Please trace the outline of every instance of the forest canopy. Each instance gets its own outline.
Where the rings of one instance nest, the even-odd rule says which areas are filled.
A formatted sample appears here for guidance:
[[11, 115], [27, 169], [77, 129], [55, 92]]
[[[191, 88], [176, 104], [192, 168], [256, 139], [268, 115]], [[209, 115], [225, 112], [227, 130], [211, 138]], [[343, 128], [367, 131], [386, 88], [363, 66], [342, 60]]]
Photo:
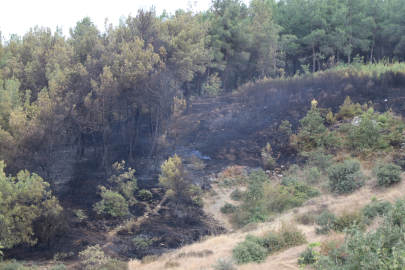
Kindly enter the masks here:
[[8, 171], [17, 173], [28, 160], [44, 170], [44, 180], [52, 184], [51, 170], [54, 150], [59, 146], [73, 141], [77, 147], [77, 156], [79, 160], [83, 157], [85, 137], [102, 147], [99, 163], [106, 169], [115, 161], [110, 158], [112, 134], [118, 130], [122, 149], [126, 152], [125, 156], [130, 162], [139, 136], [139, 118], [146, 115], [150, 118], [150, 132], [151, 144], [148, 156], [156, 156], [162, 138], [171, 141], [170, 134], [165, 135], [175, 98], [218, 95], [221, 91], [230, 92], [244, 84], [262, 79], [273, 79], [345, 67], [355, 67], [360, 64], [386, 60], [404, 61], [405, 23], [402, 19], [405, 9], [405, 0], [380, 1], [376, 0], [318, 0], [290, 1], [252, 0], [248, 6], [239, 0], [212, 0], [209, 10], [198, 12], [179, 9], [173, 14], [157, 14], [154, 8], [138, 10], [135, 16], [130, 15], [116, 26], [106, 23], [104, 29], [98, 29], [89, 17], [85, 17], [69, 30], [69, 37], [64, 36], [59, 28], [54, 31], [45, 27], [31, 27], [24, 36], [12, 35], [8, 38], [0, 37], [0, 156], [8, 165]]

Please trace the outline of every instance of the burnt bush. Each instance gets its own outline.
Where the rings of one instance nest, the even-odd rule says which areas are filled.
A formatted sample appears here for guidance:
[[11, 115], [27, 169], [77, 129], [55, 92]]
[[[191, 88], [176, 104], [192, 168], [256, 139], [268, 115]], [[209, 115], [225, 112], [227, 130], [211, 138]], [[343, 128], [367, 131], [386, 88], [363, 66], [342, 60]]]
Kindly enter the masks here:
[[33, 226], [33, 230], [34, 234], [37, 239], [37, 244], [36, 242], [35, 248], [49, 248], [53, 244], [59, 242], [62, 236], [69, 230], [69, 226], [67, 220], [66, 214], [63, 211], [59, 212], [54, 212], [52, 211], [45, 214], [34, 221]]

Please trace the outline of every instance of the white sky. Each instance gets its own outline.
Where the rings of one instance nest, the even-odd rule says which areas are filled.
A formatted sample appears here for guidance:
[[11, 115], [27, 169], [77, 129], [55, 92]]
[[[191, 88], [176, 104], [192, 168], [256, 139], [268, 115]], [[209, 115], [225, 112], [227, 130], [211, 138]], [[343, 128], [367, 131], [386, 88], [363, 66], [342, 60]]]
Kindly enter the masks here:
[[[188, 6], [187, 4], [189, 0], [135, 0], [131, 1], [119, 0], [106, 1], [94, 0], [70, 0], [66, 1], [44, 0], [4, 0], [1, 5], [0, 24], [0, 29], [3, 37], [8, 41], [10, 34], [24, 35], [31, 27], [38, 26], [50, 27], [53, 32], [57, 26], [61, 26], [65, 36], [69, 36], [69, 28], [75, 26], [77, 21], [82, 20], [86, 15], [90, 17], [100, 31], [104, 31], [104, 19], [108, 17], [110, 22], [114, 25], [118, 25], [119, 19], [123, 14], [126, 18], [131, 12], [134, 17], [139, 7], [145, 7], [147, 10], [152, 5], [156, 6], [157, 15], [161, 14], [164, 8], [171, 13], [180, 8], [186, 10]], [[199, 0], [196, 7], [196, 11], [207, 10], [209, 6], [210, 0]], [[247, 4], [249, 0], [242, 0]]]

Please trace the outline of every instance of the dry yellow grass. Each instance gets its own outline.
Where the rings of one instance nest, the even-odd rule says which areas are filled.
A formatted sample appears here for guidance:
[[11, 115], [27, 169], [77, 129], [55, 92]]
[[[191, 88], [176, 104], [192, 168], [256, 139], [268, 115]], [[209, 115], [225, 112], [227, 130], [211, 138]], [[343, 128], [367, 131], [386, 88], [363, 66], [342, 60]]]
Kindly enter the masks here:
[[[193, 244], [163, 255], [157, 261], [147, 264], [142, 264], [136, 260], [129, 263], [130, 270], [139, 269], [157, 270], [165, 269], [165, 263], [169, 261], [178, 262], [181, 266], [169, 269], [185, 270], [212, 269], [219, 258], [232, 258], [232, 250], [239, 242], [243, 241], [248, 233], [260, 235], [269, 230], [277, 230], [281, 224], [281, 220], [292, 222], [296, 215], [322, 208], [330, 210], [338, 214], [345, 209], [353, 210], [358, 209], [371, 202], [371, 197], [376, 196], [378, 200], [394, 202], [398, 199], [405, 196], [405, 180], [391, 187], [387, 188], [377, 187], [375, 179], [371, 178], [364, 187], [352, 194], [343, 196], [335, 196], [328, 194], [307, 201], [301, 208], [287, 212], [272, 222], [261, 224], [251, 232], [239, 232], [231, 233], [218, 236], [209, 237], [204, 241]], [[297, 262], [299, 255], [306, 247], [306, 245], [300, 245], [272, 255], [268, 257], [266, 261], [260, 264], [249, 264], [237, 267], [243, 270], [299, 269]], [[315, 234], [314, 226], [297, 225], [305, 233], [308, 242], [316, 242], [326, 240], [327, 236]], [[210, 211], [221, 203], [221, 207], [231, 191], [223, 189], [219, 194], [217, 200], [210, 205], [206, 206], [205, 210]], [[212, 250], [213, 254], [202, 258], [190, 257], [185, 257], [179, 258], [178, 255], [182, 253], [199, 252], [204, 250]], [[220, 217], [224, 221], [226, 216], [221, 214], [218, 207], [217, 208], [215, 217]], [[369, 229], [378, 227], [378, 222], [374, 221]], [[370, 171], [366, 171], [366, 175], [370, 175]], [[333, 237], [341, 237], [337, 235]]]

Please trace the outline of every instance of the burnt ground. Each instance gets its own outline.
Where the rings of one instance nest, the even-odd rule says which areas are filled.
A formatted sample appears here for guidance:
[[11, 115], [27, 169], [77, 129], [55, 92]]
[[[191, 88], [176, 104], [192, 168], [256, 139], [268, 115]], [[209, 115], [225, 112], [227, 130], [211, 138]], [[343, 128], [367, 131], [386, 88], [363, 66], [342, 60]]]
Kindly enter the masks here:
[[[365, 92], [347, 91], [345, 85], [341, 85], [340, 89], [327, 92], [319, 90], [312, 86], [302, 89], [283, 90], [283, 92], [270, 90], [266, 92], [249, 92], [233, 95], [226, 95], [215, 98], [199, 98], [188, 102], [190, 106], [184, 115], [190, 121], [200, 121], [198, 128], [182, 139], [180, 145], [188, 149], [195, 149], [208, 158], [203, 160], [206, 167], [202, 172], [189, 174], [193, 181], [208, 189], [210, 177], [230, 165], [241, 165], [253, 168], [261, 166], [260, 150], [269, 142], [272, 146], [276, 157], [279, 171], [282, 164], [284, 170], [288, 165], [302, 162], [296, 150], [287, 146], [288, 138], [276, 131], [282, 120], [289, 120], [293, 125], [293, 132], [297, 131], [300, 119], [304, 117], [310, 106], [310, 101], [314, 96], [318, 100], [320, 108], [330, 108], [336, 113], [347, 95], [351, 95], [353, 102], [362, 104], [371, 100], [375, 110], [382, 111], [392, 108], [395, 114], [403, 115], [405, 111], [405, 86], [383, 89], [369, 89]], [[145, 157], [146, 150], [140, 144], [138, 156], [132, 165], [136, 169], [139, 189], [152, 189], [154, 197], [152, 201], [140, 203], [130, 208], [131, 215], [121, 219], [109, 219], [95, 214], [92, 210], [94, 203], [101, 199], [97, 192], [97, 186], [103, 183], [98, 167], [87, 161], [82, 164], [66, 188], [56, 193], [65, 210], [70, 229], [60, 238], [49, 246], [40, 246], [35, 249], [24, 246], [5, 251], [6, 259], [14, 259], [36, 262], [52, 260], [53, 255], [59, 252], [75, 252], [65, 263], [73, 268], [80, 269], [78, 253], [90, 245], [100, 244], [106, 253], [122, 260], [133, 258], [140, 258], [148, 254], [160, 254], [193, 242], [208, 234], [218, 234], [225, 231], [215, 220], [203, 213], [197, 212], [190, 218], [180, 217], [170, 206], [170, 200], [166, 199], [163, 190], [158, 187], [158, 172], [154, 171], [153, 160]], [[154, 240], [153, 245], [140, 252], [133, 249], [132, 240], [136, 235]], [[75, 219], [74, 209], [84, 209], [89, 216], [88, 220], [79, 224]], [[125, 227], [125, 222], [132, 218], [132, 223]], [[171, 154], [165, 154], [160, 160], [167, 158]]]

